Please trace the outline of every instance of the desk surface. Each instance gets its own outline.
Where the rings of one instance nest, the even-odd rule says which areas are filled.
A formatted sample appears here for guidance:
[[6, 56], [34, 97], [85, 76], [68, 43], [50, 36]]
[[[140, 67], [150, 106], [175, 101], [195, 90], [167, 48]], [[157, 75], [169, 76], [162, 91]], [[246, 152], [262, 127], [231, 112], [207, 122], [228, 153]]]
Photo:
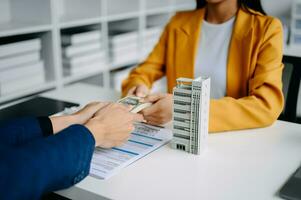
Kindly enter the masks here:
[[[208, 143], [208, 147], [204, 154], [198, 156], [192, 155], [172, 149], [167, 145], [136, 162], [108, 180], [104, 181], [92, 177], [88, 177], [78, 184], [69, 189], [57, 192], [62, 195], [74, 199], [127, 199], [131, 200], [140, 199], [188, 199], [192, 200], [209, 199], [248, 199], [255, 200], [279, 199], [276, 195], [278, 190], [301, 163], [301, 125], [279, 121], [270, 127], [266, 128], [214, 134], [209, 135]], [[77, 84], [58, 91], [46, 93], [43, 96], [81, 103], [85, 103], [94, 100], [114, 100], [118, 97], [118, 93], [96, 87], [81, 84]]]

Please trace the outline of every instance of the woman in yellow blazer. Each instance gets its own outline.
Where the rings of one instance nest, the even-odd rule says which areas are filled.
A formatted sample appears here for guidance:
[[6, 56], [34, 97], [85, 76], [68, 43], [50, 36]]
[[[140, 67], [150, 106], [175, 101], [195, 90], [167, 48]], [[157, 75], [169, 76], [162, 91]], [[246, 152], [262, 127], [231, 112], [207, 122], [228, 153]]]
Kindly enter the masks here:
[[[227, 53], [225, 70], [226, 82], [225, 87], [226, 91], [224, 97], [210, 100], [210, 108], [209, 131], [214, 132], [252, 128], [262, 127], [270, 125], [277, 119], [282, 110], [284, 101], [282, 91], [282, 74], [283, 66], [282, 61], [283, 51], [282, 26], [280, 21], [270, 16], [266, 16], [261, 6], [260, 0], [197, 0], [197, 10], [177, 13], [167, 25], [159, 41], [147, 59], [131, 72], [129, 76], [123, 83], [123, 95], [132, 94], [140, 96], [147, 95], [154, 81], [166, 75], [168, 86], [168, 92], [171, 93], [177, 78], [182, 77], [194, 78], [194, 72], [198, 67], [202, 73], [202, 66], [196, 66], [198, 51], [198, 45], [204, 23], [219, 24], [226, 23], [231, 19], [235, 18]], [[165, 123], [172, 119], [172, 98], [171, 94], [148, 95], [147, 100], [154, 102], [153, 106], [143, 111], [144, 118], [155, 125]]]

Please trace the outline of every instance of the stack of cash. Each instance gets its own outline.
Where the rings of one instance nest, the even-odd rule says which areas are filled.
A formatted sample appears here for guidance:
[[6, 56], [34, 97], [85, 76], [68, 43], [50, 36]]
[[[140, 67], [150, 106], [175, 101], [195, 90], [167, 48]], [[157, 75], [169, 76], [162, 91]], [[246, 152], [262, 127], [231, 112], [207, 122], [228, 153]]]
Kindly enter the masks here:
[[132, 110], [131, 108], [130, 112], [135, 113], [137, 113], [146, 108], [151, 106], [153, 104], [148, 102], [143, 102], [143, 98], [142, 98], [135, 96], [128, 96], [126, 97], [121, 99], [116, 102], [119, 103], [126, 105], [132, 106]]

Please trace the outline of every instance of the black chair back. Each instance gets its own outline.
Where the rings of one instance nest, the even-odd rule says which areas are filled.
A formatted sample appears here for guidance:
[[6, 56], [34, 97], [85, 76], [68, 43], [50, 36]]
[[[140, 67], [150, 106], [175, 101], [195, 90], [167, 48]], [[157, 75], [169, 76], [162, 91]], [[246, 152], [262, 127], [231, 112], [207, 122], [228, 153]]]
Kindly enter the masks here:
[[[284, 70], [284, 79], [286, 79], [286, 81], [284, 80], [284, 89], [288, 91], [284, 91], [286, 97], [286, 101], [283, 113], [281, 115], [279, 118], [281, 120], [293, 122], [301, 122], [301, 120], [298, 120], [297, 114], [298, 98], [300, 86], [301, 76], [301, 59], [300, 57], [290, 56], [283, 56], [283, 62], [286, 66], [287, 65], [289, 64], [292, 68], [289, 70]], [[285, 72], [291, 73], [287, 76], [287, 74], [285, 74]], [[288, 77], [289, 76], [289, 78], [285, 78], [285, 76]]]

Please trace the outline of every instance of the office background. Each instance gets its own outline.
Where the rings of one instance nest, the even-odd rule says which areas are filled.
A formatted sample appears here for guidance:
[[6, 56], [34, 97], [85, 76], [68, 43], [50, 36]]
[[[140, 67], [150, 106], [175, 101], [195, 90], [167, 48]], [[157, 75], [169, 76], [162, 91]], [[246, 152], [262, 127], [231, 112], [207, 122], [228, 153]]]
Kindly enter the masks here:
[[[165, 24], [175, 12], [181, 10], [194, 9], [196, 0], [82, 0], [0, 0], [0, 104], [30, 95], [36, 94], [44, 91], [58, 89], [74, 83], [81, 82], [119, 90], [123, 79], [127, 76], [131, 68], [144, 59], [152, 49], [158, 39]], [[291, 15], [293, 4], [293, 0], [283, 0], [279, 1], [263, 0], [263, 6], [267, 13], [279, 17], [284, 23], [285, 44], [289, 38], [288, 29], [291, 23]], [[153, 91], [165, 91], [165, 78], [155, 84]], [[298, 112], [301, 116], [301, 106], [298, 106]]]

